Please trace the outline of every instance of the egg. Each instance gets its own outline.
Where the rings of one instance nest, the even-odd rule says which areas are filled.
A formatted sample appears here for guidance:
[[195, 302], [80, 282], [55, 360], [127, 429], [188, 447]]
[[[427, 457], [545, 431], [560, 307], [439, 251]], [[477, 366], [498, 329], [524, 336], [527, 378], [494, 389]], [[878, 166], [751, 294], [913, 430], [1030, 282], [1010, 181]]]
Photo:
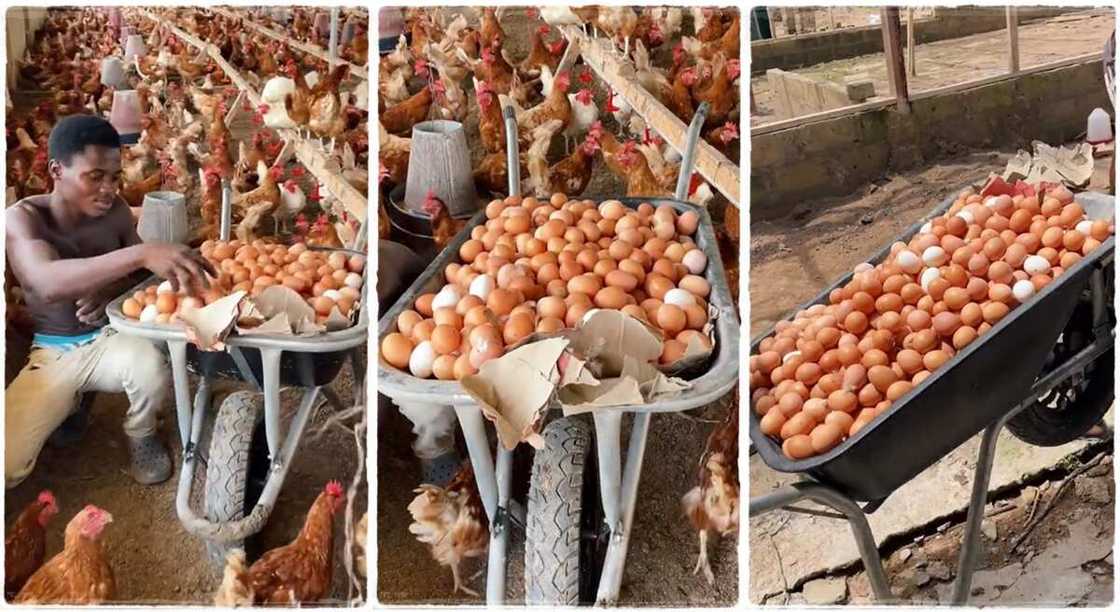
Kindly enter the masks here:
[[896, 262], [902, 270], [908, 274], [917, 274], [922, 267], [922, 261], [916, 254], [909, 250], [902, 250], [895, 257]]
[[705, 270], [708, 263], [708, 259], [704, 252], [699, 249], [694, 249], [685, 253], [681, 261], [689, 270], [692, 275], [701, 275]]
[[790, 459], [798, 460], [810, 457], [814, 454], [811, 437], [808, 435], [803, 434], [790, 437], [785, 440], [782, 446], [783, 453]]
[[818, 454], [822, 454], [830, 450], [840, 443], [845, 430], [837, 424], [823, 423], [813, 428], [810, 434], [810, 441], [813, 451]]
[[690, 210], [683, 213], [677, 217], [676, 222], [677, 231], [681, 234], [687, 236], [691, 236], [697, 231], [699, 224], [699, 215], [694, 211]]
[[463, 296], [462, 290], [458, 287], [454, 285], [446, 285], [436, 294], [432, 301], [431, 306], [432, 310], [446, 307], [455, 308], [460, 300]]
[[145, 306], [138, 316], [141, 323], [154, 323], [160, 312], [156, 304], [152, 303]]
[[669, 335], [674, 336], [683, 330], [687, 324], [687, 317], [684, 311], [678, 306], [671, 304], [664, 304], [657, 310], [656, 321], [657, 325]]
[[948, 257], [943, 248], [939, 246], [930, 246], [923, 251], [922, 256], [923, 262], [928, 266], [939, 266], [948, 261]]
[[690, 274], [682, 277], [678, 283], [679, 288], [683, 289], [699, 297], [707, 297], [710, 293], [711, 287], [707, 280], [700, 276]]
[[921, 289], [928, 292], [930, 284], [941, 277], [941, 272], [939, 268], [931, 267], [921, 273], [920, 280]]
[[157, 286], [156, 293], [158, 294], [171, 293], [175, 293], [171, 283], [169, 280], [165, 280]]
[[459, 349], [462, 339], [459, 330], [450, 325], [436, 325], [431, 334], [430, 339], [431, 346], [435, 353], [442, 355], [447, 355]]
[[123, 301], [121, 308], [123, 314], [127, 317], [135, 319], [139, 317], [144, 307], [134, 298], [128, 298]]
[[403, 333], [393, 333], [388, 335], [382, 340], [381, 347], [381, 355], [389, 364], [399, 369], [403, 369], [409, 365], [410, 356], [414, 348], [413, 342]]
[[335, 305], [335, 302], [327, 297], [320, 296], [318, 297], [313, 297], [309, 302], [318, 315], [329, 315], [332, 309]]
[[1049, 262], [1044, 258], [1037, 255], [1032, 255], [1027, 257], [1023, 263], [1023, 270], [1031, 275], [1040, 274], [1048, 272], [1051, 266]]
[[696, 305], [696, 299], [692, 293], [683, 289], [674, 288], [666, 292], [664, 296], [664, 303], [671, 304], [684, 308], [692, 305]]
[[613, 286], [609, 286], [601, 289], [595, 294], [594, 301], [595, 305], [600, 308], [619, 310], [627, 303], [629, 296], [623, 289]]
[[413, 376], [420, 378], [429, 378], [432, 374], [432, 368], [436, 355], [430, 341], [423, 341], [414, 348], [408, 360], [408, 367]]

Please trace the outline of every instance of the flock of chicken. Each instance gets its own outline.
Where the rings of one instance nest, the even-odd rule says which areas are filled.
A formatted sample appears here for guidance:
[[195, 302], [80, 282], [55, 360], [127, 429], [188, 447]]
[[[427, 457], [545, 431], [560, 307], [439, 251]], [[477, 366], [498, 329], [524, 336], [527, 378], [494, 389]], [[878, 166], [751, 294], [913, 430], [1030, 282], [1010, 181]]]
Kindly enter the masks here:
[[[114, 520], [110, 512], [90, 504], [76, 514], [65, 527], [63, 550], [46, 561], [46, 529], [51, 519], [60, 509], [51, 491], [43, 491], [20, 514], [8, 531], [5, 542], [5, 597], [16, 604], [99, 604], [116, 599], [116, 587], [112, 565], [102, 545], [104, 530]], [[291, 543], [267, 552], [247, 568], [244, 551], [235, 548], [228, 554], [222, 582], [214, 598], [215, 605], [230, 607], [273, 604], [294, 605], [318, 602], [328, 595], [332, 584], [334, 516], [347, 500], [341, 484], [333, 480], [327, 484], [313, 503], [301, 530]], [[364, 532], [366, 519], [364, 515], [358, 525], [363, 536], [355, 539], [360, 568], [364, 577], [365, 541]]]
[[[394, 51], [381, 58], [378, 88], [380, 182], [385, 193], [407, 180], [411, 127], [424, 120], [445, 119], [464, 122], [471, 113], [466, 85], [468, 76], [477, 107], [478, 133], [467, 135], [474, 149], [478, 143], [486, 154], [475, 164], [474, 179], [479, 193], [507, 194], [506, 136], [501, 107], [512, 107], [517, 118], [522, 193], [546, 197], [558, 191], [573, 197], [587, 190], [598, 157], [621, 179], [628, 197], [671, 196], [679, 170], [680, 156], [620, 97], [608, 90], [602, 108], [596, 104], [595, 75], [567, 50], [566, 38], [558, 34], [557, 26], [575, 26], [606, 34], [633, 63], [640, 84], [687, 125], [702, 101], [711, 107], [704, 126], [704, 140], [737, 162], [738, 149], [730, 144], [738, 138], [739, 17], [736, 10], [691, 9], [693, 36], [680, 36], [685, 13], [681, 8], [553, 7], [526, 10], [530, 23], [530, 53], [519, 62], [506, 51], [507, 35], [502, 26], [503, 9], [481, 9], [476, 28], [463, 13], [451, 19], [443, 8], [416, 9], [405, 12], [410, 41], [402, 34]], [[469, 464], [465, 464], [447, 486], [422, 485], [408, 508], [414, 520], [409, 530], [428, 547], [436, 561], [452, 570], [455, 590], [473, 594], [459, 574], [462, 561], [485, 554], [489, 540], [488, 525]], [[700, 551], [695, 571], [714, 581], [707, 554], [709, 534], [721, 536], [737, 532], [739, 516], [738, 445], [738, 406], [734, 399], [726, 418], [710, 435], [698, 469], [698, 484], [682, 498], [684, 513], [699, 533]], [[451, 219], [444, 204], [430, 194], [423, 209], [432, 217], [433, 240], [439, 248], [448, 245], [466, 221]], [[729, 245], [723, 257], [737, 263], [738, 226], [735, 208], [729, 208], [721, 235]], [[710, 187], [694, 174], [688, 199], [703, 206], [714, 197]], [[652, 64], [651, 49], [672, 44], [672, 65], [665, 70]], [[382, 206], [379, 228], [383, 239], [389, 237], [390, 223]], [[563, 135], [563, 156], [553, 160], [554, 140]]]
[[[692, 9], [693, 36], [681, 36], [683, 8], [590, 7], [525, 9], [530, 21], [530, 53], [519, 61], [509, 55], [501, 22], [503, 9], [482, 9], [476, 28], [463, 13], [451, 19], [443, 8], [412, 9], [405, 17], [411, 40], [402, 35], [395, 51], [381, 58], [378, 88], [380, 181], [388, 188], [405, 181], [410, 153], [410, 131], [415, 124], [430, 119], [465, 120], [471, 111], [466, 87], [473, 88], [478, 120], [478, 141], [486, 154], [474, 167], [474, 180], [480, 193], [504, 194], [508, 191], [505, 131], [501, 107], [512, 107], [517, 117], [522, 193], [544, 196], [560, 191], [574, 198], [583, 192], [591, 181], [594, 162], [600, 157], [623, 182], [627, 196], [665, 197], [674, 191], [681, 156], [621, 98], [608, 89], [603, 107], [596, 105], [595, 75], [571, 53], [557, 26], [575, 25], [607, 33], [632, 61], [640, 84], [685, 123], [690, 122], [696, 107], [704, 101], [710, 104], [703, 138], [725, 154], [737, 155], [730, 145], [738, 138], [740, 25], [737, 10]], [[695, 203], [708, 203], [714, 193], [696, 174], [688, 198]], [[651, 50], [672, 44], [672, 65], [663, 69], [652, 64]], [[555, 137], [563, 136], [567, 151], [558, 161], [551, 156]], [[608, 115], [613, 121], [617, 136], [605, 127]]]
[[[162, 18], [214, 46], [255, 88], [276, 75], [290, 75], [297, 84], [289, 97], [295, 108], [284, 125], [268, 125], [267, 108], [255, 108], [244, 98], [241, 109], [253, 116], [257, 129], [251, 141], [235, 141], [224, 119], [238, 96], [228, 76], [209, 55], [184, 43], [166, 27], [138, 15], [129, 15], [128, 25], [145, 38], [147, 52], [128, 65], [128, 81], [139, 97], [142, 130], [138, 144], [122, 148], [123, 181], [119, 194], [137, 212], [147, 193], [163, 189], [183, 193], [193, 214], [194, 243], [218, 237], [222, 178], [233, 186], [233, 217], [238, 239], [247, 240], [279, 233], [280, 225], [289, 226], [310, 244], [342, 246], [334, 222], [358, 224], [296, 161], [277, 159], [285, 145], [283, 134], [268, 127], [306, 127], [312, 135], [331, 140], [331, 157], [347, 181], [364, 193], [368, 184], [368, 143], [364, 87], [357, 87], [354, 94], [342, 93], [347, 64], [328, 70], [325, 62], [248, 28], [245, 17], [232, 18], [200, 9], [165, 9]], [[9, 113], [8, 134], [10, 199], [51, 191], [51, 180], [46, 170], [46, 140], [56, 119], [74, 113], [109, 113], [115, 90], [100, 83], [100, 59], [122, 53], [119, 30], [111, 25], [105, 11], [87, 9], [52, 9], [23, 58], [17, 60], [21, 87], [52, 92], [28, 113]], [[312, 40], [322, 36], [309, 25], [313, 9], [292, 8], [290, 36]], [[342, 50], [344, 58], [363, 59], [369, 42], [363, 32]]]

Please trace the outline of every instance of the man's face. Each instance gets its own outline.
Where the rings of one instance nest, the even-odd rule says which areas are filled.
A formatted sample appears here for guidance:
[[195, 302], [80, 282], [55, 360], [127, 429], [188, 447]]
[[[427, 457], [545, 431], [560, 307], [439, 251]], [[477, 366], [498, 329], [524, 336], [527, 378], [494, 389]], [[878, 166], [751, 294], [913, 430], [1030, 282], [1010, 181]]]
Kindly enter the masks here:
[[64, 202], [87, 217], [101, 217], [108, 213], [112, 207], [121, 183], [121, 152], [119, 148], [89, 145], [81, 152], [72, 156], [68, 165], [52, 159], [49, 163], [49, 169], [55, 185]]

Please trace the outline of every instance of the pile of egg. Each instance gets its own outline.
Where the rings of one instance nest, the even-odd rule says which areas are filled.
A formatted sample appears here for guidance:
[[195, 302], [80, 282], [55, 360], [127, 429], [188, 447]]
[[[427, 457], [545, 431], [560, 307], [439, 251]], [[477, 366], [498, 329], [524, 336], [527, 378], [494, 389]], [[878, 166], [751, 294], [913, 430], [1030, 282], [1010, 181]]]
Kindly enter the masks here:
[[763, 433], [782, 441], [783, 454], [795, 460], [825, 453], [860, 430], [972, 342], [1108, 238], [1115, 231], [1112, 222], [1088, 219], [1069, 191], [1059, 186], [1041, 198], [1003, 195], [983, 198], [969, 190], [963, 192], [945, 214], [930, 221], [907, 243], [893, 243], [888, 259], [876, 266], [861, 263], [849, 283], [831, 292], [828, 305], [819, 304], [797, 312], [793, 320], [777, 323], [774, 335], [761, 341], [758, 354], [750, 357], [751, 400]]
[[256, 240], [247, 245], [238, 240], [226, 241], [208, 240], [201, 245], [200, 254], [212, 264], [219, 275], [211, 280], [211, 286], [200, 295], [192, 296], [183, 291], [176, 293], [168, 281], [137, 291], [122, 303], [123, 315], [147, 323], [174, 324], [182, 312], [209, 304], [231, 293], [243, 290], [253, 297], [271, 285], [283, 285], [299, 293], [316, 312], [317, 322], [323, 323], [335, 307], [343, 317], [349, 317], [360, 300], [365, 257], [338, 252], [311, 250], [303, 242], [289, 246]]
[[632, 210], [618, 201], [571, 200], [559, 192], [547, 200], [516, 196], [490, 202], [485, 209], [487, 222], [472, 229], [471, 236], [459, 249], [460, 263], [450, 263], [444, 270], [445, 285], [436, 293], [423, 294], [397, 318], [397, 330], [381, 340], [381, 354], [386, 362], [417, 377], [458, 381], [534, 332], [554, 332], [576, 326], [586, 312], [594, 308], [621, 310], [661, 330], [664, 340], [660, 363], [669, 364], [681, 359], [692, 337], [708, 348], [711, 340], [702, 332], [709, 320], [707, 298], [712, 289], [704, 276], [708, 261], [692, 239], [699, 225], [699, 214], [690, 210], [679, 215], [671, 206], [645, 203]]

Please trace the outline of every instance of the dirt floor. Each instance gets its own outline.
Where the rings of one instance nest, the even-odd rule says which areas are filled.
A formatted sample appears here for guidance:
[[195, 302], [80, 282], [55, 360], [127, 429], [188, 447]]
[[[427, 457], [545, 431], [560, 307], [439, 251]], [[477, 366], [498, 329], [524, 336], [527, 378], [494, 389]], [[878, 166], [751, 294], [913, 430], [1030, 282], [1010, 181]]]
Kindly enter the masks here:
[[[692, 575], [698, 549], [696, 534], [681, 513], [680, 497], [696, 484], [695, 467], [715, 420], [726, 414], [726, 403], [691, 411], [687, 414], [658, 416], [652, 420], [630, 549], [619, 604], [626, 606], [652, 605], [673, 606], [729, 606], [738, 600], [737, 546], [734, 537], [709, 546], [716, 581], [712, 587], [700, 576]], [[378, 482], [378, 598], [384, 604], [457, 603], [480, 604], [480, 599], [451, 592], [451, 570], [434, 563], [427, 551], [408, 531], [410, 518], [406, 508], [420, 479], [419, 462], [412, 456], [410, 425], [390, 404], [384, 426], [379, 431]], [[530, 22], [522, 9], [513, 8], [502, 17], [508, 54], [517, 61], [528, 55]], [[509, 550], [507, 602], [523, 602], [523, 557], [524, 529], [514, 529]], [[597, 199], [620, 195], [626, 184], [598, 160], [584, 196]], [[478, 145], [477, 110], [473, 89], [468, 84], [470, 115], [463, 121], [475, 164], [482, 156]], [[479, 591], [485, 590], [485, 559], [469, 561], [463, 576], [474, 576], [468, 586]], [[730, 208], [719, 194], [708, 208], [718, 224]], [[671, 59], [671, 49], [663, 48], [653, 54], [655, 65], [665, 66]], [[598, 107], [606, 105], [606, 91], [598, 81], [593, 87]], [[563, 144], [556, 142], [548, 157], [555, 161], [564, 155]], [[614, 119], [601, 110], [600, 118], [608, 129], [616, 130]], [[690, 34], [691, 20], [686, 11], [684, 31]], [[478, 18], [468, 11], [472, 24]]]
[[[801, 12], [795, 13], [794, 7], [771, 8], [771, 29], [774, 37], [779, 38], [814, 32], [823, 32], [831, 30], [865, 26], [878, 24], [881, 11], [878, 7], [838, 6], [825, 8], [817, 7], [808, 7], [800, 11], [811, 11], [810, 27], [805, 28], [805, 18], [798, 18]], [[913, 11], [916, 20], [931, 17], [935, 10], [931, 7], [915, 7]], [[787, 19], [784, 13], [794, 13], [797, 32], [789, 33], [783, 19]], [[907, 19], [907, 10], [903, 8], [900, 12], [900, 21], [905, 24]]]
[[[1114, 481], [1111, 442], [1086, 451], [1080, 461], [1075, 460], [1016, 489], [1001, 492], [989, 501], [981, 527], [980, 556], [972, 578], [969, 604], [987, 606], [1075, 606], [1100, 607], [1112, 604], [1114, 589]], [[881, 546], [886, 571], [893, 595], [911, 605], [949, 604], [958, 572], [963, 516]], [[769, 598], [765, 604], [820, 605], [844, 603], [868, 606], [875, 603], [866, 573], [853, 568], [846, 573], [836, 573], [809, 581], [796, 591]]]
[[[917, 76], [907, 75], [909, 91], [914, 93], [1004, 73], [1007, 69], [1007, 44], [1005, 31], [998, 31], [916, 45], [915, 50]], [[1019, 37], [1020, 67], [1026, 68], [1085, 54], [1101, 52], [1115, 25], [1114, 12], [1110, 7], [1076, 12], [1020, 25], [1018, 29]], [[878, 53], [824, 63], [791, 71], [810, 77], [842, 83], [846, 76], [865, 75], [873, 80], [877, 96], [890, 96], [890, 88], [883, 53]], [[752, 116], [752, 125], [756, 126], [788, 118], [778, 112], [765, 74], [751, 78], [751, 90], [757, 110]]]
[[[222, 576], [208, 564], [203, 542], [185, 531], [175, 513], [175, 499], [182, 454], [170, 396], [159, 432], [171, 449], [177, 471], [170, 481], [154, 486], [139, 486], [125, 472], [128, 458], [124, 436], [119, 425], [128, 406], [124, 395], [99, 394], [93, 408], [91, 426], [79, 444], [62, 449], [45, 448], [30, 478], [5, 494], [5, 523], [10, 525], [24, 506], [46, 488], [55, 493], [61, 512], [49, 528], [47, 549], [50, 556], [61, 549], [64, 523], [85, 505], [93, 503], [109, 511], [115, 519], [106, 532], [105, 546], [117, 583], [117, 600], [136, 604], [175, 603], [209, 604]], [[352, 433], [336, 427], [322, 428], [331, 411], [323, 405], [308, 424], [268, 524], [259, 536], [263, 551], [289, 543], [301, 529], [308, 509], [329, 480], [338, 479], [348, 488], [358, 465]], [[358, 595], [348, 595], [348, 580], [343, 563], [345, 547], [341, 514], [335, 518], [334, 577], [330, 598], [336, 605]], [[333, 385], [346, 405], [352, 400], [353, 375], [346, 366]], [[282, 398], [282, 421], [285, 429], [298, 404], [298, 392], [284, 391]], [[355, 501], [355, 521], [368, 508], [368, 489], [364, 482]], [[202, 491], [205, 477], [199, 476], [194, 491]], [[225, 393], [216, 394], [213, 405], [216, 410]], [[240, 388], [225, 384], [226, 393]], [[194, 511], [204, 514], [197, 502]]]

